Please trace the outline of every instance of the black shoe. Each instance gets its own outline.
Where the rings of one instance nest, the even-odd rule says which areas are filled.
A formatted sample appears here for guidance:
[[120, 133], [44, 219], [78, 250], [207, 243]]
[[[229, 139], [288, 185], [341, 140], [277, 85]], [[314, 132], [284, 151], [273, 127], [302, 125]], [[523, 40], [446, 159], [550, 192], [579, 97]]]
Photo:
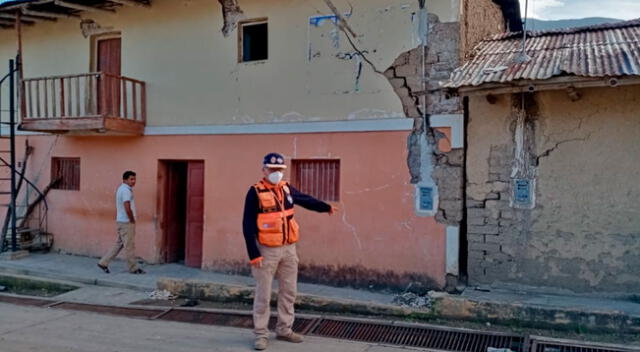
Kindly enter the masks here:
[[139, 268], [134, 271], [130, 273], [134, 274], [145, 274], [147, 273], [143, 270]]
[[109, 268], [107, 266], [103, 266], [99, 263], [97, 263], [97, 265], [104, 273], [109, 274], [110, 272]]

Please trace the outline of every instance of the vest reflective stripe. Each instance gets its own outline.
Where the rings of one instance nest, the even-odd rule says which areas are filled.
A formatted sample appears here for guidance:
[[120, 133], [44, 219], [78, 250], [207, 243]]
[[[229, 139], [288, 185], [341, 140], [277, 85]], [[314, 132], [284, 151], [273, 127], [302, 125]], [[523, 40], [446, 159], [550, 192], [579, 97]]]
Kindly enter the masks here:
[[254, 185], [258, 196], [260, 211], [257, 218], [258, 232], [258, 242], [264, 246], [275, 247], [298, 242], [298, 237], [299, 227], [293, 218], [294, 214], [294, 208], [284, 209], [285, 205], [285, 200], [290, 194], [289, 187], [285, 184], [280, 186], [282, 200], [278, 199], [275, 194], [277, 191], [276, 187], [270, 187], [266, 185], [262, 181]]

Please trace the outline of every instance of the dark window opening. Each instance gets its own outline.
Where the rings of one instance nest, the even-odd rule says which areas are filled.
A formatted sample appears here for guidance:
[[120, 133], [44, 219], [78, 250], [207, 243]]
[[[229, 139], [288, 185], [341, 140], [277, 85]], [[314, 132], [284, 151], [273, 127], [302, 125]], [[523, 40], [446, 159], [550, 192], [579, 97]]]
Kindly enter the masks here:
[[340, 181], [340, 160], [292, 160], [291, 183], [293, 186], [302, 192], [310, 195], [322, 200], [335, 202], [339, 201]]
[[53, 157], [51, 164], [51, 181], [59, 181], [53, 185], [52, 189], [67, 190], [80, 190], [80, 158], [65, 158]]
[[265, 22], [251, 22], [247, 23], [241, 24], [241, 49], [242, 51], [240, 56], [242, 62], [256, 61], [268, 59], [268, 24]]

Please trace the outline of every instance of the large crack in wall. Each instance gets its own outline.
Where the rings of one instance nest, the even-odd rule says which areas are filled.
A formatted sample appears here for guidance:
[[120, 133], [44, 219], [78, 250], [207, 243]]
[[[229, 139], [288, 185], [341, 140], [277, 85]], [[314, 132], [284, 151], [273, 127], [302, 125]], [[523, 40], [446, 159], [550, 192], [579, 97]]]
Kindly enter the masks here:
[[225, 37], [228, 37], [235, 28], [236, 28], [239, 21], [245, 18], [243, 10], [239, 7], [238, 0], [218, 0], [222, 7], [223, 16], [224, 24], [221, 30]]
[[[437, 186], [439, 199], [436, 220], [442, 224], [459, 225], [463, 217], [463, 181], [464, 149], [455, 149], [445, 152], [438, 149], [439, 140], [447, 137], [429, 124], [429, 117], [438, 114], [462, 114], [463, 109], [460, 98], [449, 96], [440, 88], [439, 82], [447, 79], [459, 63], [459, 23], [441, 23], [436, 15], [428, 14], [429, 30], [428, 35], [429, 41], [428, 46], [421, 46], [400, 54], [394, 62], [384, 73], [401, 101], [405, 115], [414, 120], [413, 129], [408, 138], [408, 153], [407, 162], [411, 184], [418, 184], [426, 177], [432, 177]], [[432, 146], [429, 158], [433, 167], [432, 175], [424, 175], [423, 153], [428, 152], [423, 149], [420, 142], [425, 137], [428, 145]]]

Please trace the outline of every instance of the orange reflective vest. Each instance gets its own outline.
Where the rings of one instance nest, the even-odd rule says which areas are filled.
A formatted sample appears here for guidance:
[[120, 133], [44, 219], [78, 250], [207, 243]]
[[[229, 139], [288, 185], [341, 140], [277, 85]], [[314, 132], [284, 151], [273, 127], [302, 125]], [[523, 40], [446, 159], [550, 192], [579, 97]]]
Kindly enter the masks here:
[[259, 206], [259, 212], [257, 217], [258, 237], [258, 242], [264, 246], [273, 247], [296, 243], [299, 238], [299, 226], [293, 217], [294, 215], [293, 203], [291, 208], [285, 209], [285, 198], [290, 196], [290, 190], [287, 184], [283, 182], [276, 186], [268, 185], [263, 181], [259, 181], [254, 187], [258, 196]]

